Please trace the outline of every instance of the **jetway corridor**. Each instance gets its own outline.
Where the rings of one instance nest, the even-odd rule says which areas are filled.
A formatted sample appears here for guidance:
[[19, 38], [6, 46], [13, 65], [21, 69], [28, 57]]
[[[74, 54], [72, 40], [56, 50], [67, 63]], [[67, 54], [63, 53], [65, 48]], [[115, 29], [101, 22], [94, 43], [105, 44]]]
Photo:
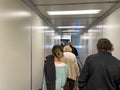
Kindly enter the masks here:
[[[78, 52], [78, 56], [77, 58], [81, 68], [84, 64], [85, 60], [87, 56], [93, 54], [97, 52], [96, 45], [98, 39], [103, 38], [107, 38], [111, 41], [114, 46], [114, 50], [112, 53], [116, 58], [120, 59], [120, 42], [119, 38], [120, 34], [120, 1], [118, 0], [75, 0], [77, 1], [67, 0], [60, 1], [56, 0], [1, 0], [0, 3], [0, 90], [41, 90], [42, 86], [43, 74], [43, 70], [45, 57], [51, 53], [51, 49], [53, 45], [58, 44], [60, 45], [63, 41], [65, 45], [67, 41], [71, 41], [74, 47], [76, 47]], [[49, 15], [48, 11], [64, 11], [68, 11], [73, 10], [72, 15]], [[88, 12], [93, 12], [91, 11], [85, 11], [85, 13], [80, 12], [76, 13], [80, 10], [97, 10], [97, 12], [90, 13], [86, 14]]]

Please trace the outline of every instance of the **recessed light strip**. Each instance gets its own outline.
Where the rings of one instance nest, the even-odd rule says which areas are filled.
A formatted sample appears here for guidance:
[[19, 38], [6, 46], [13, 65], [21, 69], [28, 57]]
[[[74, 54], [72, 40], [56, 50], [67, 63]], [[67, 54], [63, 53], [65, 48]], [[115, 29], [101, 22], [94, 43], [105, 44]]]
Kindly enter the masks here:
[[65, 31], [61, 31], [64, 32], [79, 32], [79, 30], [67, 30]]
[[71, 15], [84, 14], [96, 14], [100, 12], [102, 10], [75, 10], [71, 11], [47, 11], [48, 15]]
[[61, 29], [68, 28], [85, 28], [85, 26], [58, 26], [57, 28]]

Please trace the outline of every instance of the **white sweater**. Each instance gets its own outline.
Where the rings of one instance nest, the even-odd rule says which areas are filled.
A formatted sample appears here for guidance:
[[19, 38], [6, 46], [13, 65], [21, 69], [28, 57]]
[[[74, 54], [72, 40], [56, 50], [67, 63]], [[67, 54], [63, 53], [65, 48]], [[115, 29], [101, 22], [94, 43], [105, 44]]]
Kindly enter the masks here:
[[62, 61], [68, 65], [68, 70], [67, 77], [71, 79], [76, 80], [76, 77], [79, 76], [80, 72], [79, 73], [79, 68], [77, 63], [77, 59], [75, 55], [71, 52], [64, 52], [64, 57], [60, 60]]

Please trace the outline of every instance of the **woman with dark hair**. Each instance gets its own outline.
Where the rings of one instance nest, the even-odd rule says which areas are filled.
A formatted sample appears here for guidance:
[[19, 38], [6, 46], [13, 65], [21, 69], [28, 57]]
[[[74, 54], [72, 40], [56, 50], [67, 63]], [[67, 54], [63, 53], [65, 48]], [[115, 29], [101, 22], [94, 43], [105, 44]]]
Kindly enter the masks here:
[[113, 46], [109, 40], [105, 38], [102, 38], [98, 40], [97, 45], [98, 53], [93, 55], [88, 56], [86, 60], [83, 68], [78, 81], [79, 86], [80, 90], [119, 90], [120, 78], [120, 61], [113, 56], [112, 57], [111, 51], [113, 51]]
[[63, 48], [59, 45], [54, 45], [52, 49], [52, 55], [48, 55], [46, 58], [46, 60], [44, 66], [44, 73], [43, 86], [42, 90], [63, 90], [63, 88], [66, 82], [67, 74], [67, 65], [60, 60], [63, 56]]

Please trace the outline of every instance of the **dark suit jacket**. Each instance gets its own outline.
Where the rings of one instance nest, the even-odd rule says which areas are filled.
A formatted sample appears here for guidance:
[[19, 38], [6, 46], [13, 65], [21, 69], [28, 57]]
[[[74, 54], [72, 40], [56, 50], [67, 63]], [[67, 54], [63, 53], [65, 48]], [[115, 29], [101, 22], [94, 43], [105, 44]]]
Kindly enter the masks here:
[[75, 54], [76, 58], [78, 55], [78, 53], [76, 48], [72, 46], [71, 45], [72, 51], [72, 53]]
[[98, 53], [94, 55], [89, 56], [86, 60], [85, 64], [83, 68], [78, 81], [80, 90], [83, 90], [84, 87], [84, 90], [119, 90], [120, 78], [120, 61], [114, 57], [113, 57], [111, 53], [105, 52], [101, 52], [99, 53]]
[[47, 90], [55, 90], [55, 84], [56, 76], [55, 72], [56, 74], [55, 70], [54, 57], [53, 55], [48, 55], [46, 58], [46, 60], [44, 66], [44, 71], [46, 82]]

